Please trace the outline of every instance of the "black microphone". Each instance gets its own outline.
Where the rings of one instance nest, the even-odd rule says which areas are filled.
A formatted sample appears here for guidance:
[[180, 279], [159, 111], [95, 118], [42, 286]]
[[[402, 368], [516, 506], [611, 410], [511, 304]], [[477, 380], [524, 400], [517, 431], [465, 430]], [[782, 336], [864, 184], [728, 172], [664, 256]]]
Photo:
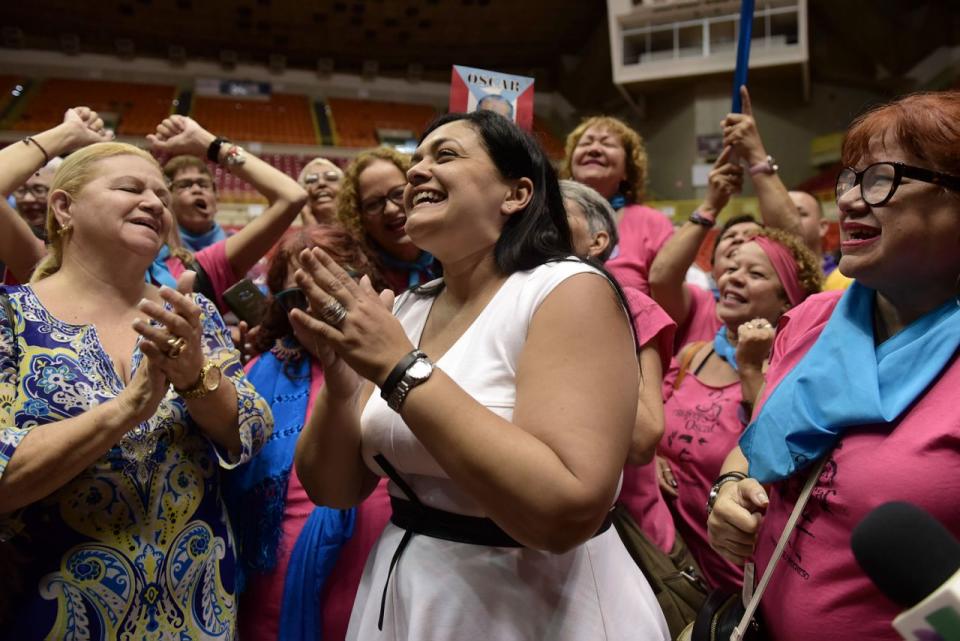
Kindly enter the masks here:
[[869, 513], [854, 529], [851, 539], [852, 551], [862, 569], [884, 595], [907, 609], [893, 621], [893, 626], [904, 639], [920, 641], [960, 641], [960, 543], [944, 526], [925, 510], [906, 502], [892, 502], [881, 505]]

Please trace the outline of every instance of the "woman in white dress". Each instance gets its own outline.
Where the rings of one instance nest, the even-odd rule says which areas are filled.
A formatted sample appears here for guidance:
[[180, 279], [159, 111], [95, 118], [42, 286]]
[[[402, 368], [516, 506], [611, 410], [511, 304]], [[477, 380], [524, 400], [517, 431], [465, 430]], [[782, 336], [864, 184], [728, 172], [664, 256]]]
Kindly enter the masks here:
[[356, 283], [320, 250], [304, 251], [296, 278], [310, 301], [312, 313], [293, 312], [290, 320], [315, 335], [328, 378], [298, 442], [295, 463], [302, 483], [315, 503], [342, 508], [358, 505], [384, 475], [389, 477], [394, 514], [367, 562], [346, 638], [353, 640], [584, 640], [667, 639], [667, 629], [652, 591], [609, 524], [608, 513], [617, 496], [635, 417], [639, 374], [630, 325], [614, 284], [598, 270], [571, 257], [570, 234], [555, 173], [538, 144], [504, 117], [483, 111], [442, 116], [427, 129], [415, 153], [405, 193], [406, 231], [416, 244], [443, 262], [444, 278], [393, 301], [390, 292], [378, 296], [366, 279]]

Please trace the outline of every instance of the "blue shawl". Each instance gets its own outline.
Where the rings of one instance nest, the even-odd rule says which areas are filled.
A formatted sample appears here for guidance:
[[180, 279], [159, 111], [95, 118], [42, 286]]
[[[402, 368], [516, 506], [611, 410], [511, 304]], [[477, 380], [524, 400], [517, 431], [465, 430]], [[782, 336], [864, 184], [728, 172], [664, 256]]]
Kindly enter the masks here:
[[715, 353], [724, 360], [736, 371], [738, 371], [738, 365], [735, 357], [736, 351], [736, 347], [729, 342], [726, 326], [721, 326], [714, 338], [713, 344]]
[[146, 272], [145, 277], [146, 282], [161, 286], [165, 285], [171, 288], [175, 289], [177, 285], [176, 281], [169, 269], [166, 262], [171, 256], [169, 248], [165, 243], [161, 248], [157, 256]]
[[[297, 440], [307, 416], [311, 384], [311, 360], [292, 337], [286, 337], [271, 351], [262, 355], [248, 372], [248, 378], [257, 390], [270, 403], [274, 418], [274, 430], [258, 454], [249, 463], [230, 472], [224, 483], [224, 499], [227, 504], [240, 552], [240, 586], [249, 572], [269, 572], [276, 567], [287, 490]], [[344, 543], [353, 535], [356, 509], [344, 510], [315, 507], [295, 543], [286, 572], [280, 624], [280, 638], [293, 641], [317, 640], [320, 633], [320, 593]]]
[[918, 319], [877, 347], [873, 327], [875, 291], [854, 281], [842, 296], [824, 329], [810, 350], [770, 394], [759, 415], [740, 438], [740, 446], [749, 463], [749, 474], [764, 483], [785, 479], [830, 451], [846, 429], [856, 426], [893, 422], [924, 393], [954, 356], [960, 343], [960, 304], [952, 299]]
[[193, 234], [180, 227], [180, 234], [183, 242], [192, 252], [197, 252], [219, 241], [227, 238], [225, 231], [218, 223], [214, 222], [213, 227], [207, 232], [200, 234]]

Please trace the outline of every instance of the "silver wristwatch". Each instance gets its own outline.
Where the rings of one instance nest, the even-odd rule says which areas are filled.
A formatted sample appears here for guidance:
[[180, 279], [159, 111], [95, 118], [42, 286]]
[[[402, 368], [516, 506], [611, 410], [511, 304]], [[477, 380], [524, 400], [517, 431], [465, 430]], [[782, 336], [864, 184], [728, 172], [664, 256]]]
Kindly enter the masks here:
[[432, 374], [434, 369], [434, 365], [427, 357], [423, 356], [414, 361], [405, 371], [401, 379], [396, 385], [394, 389], [387, 399], [388, 406], [394, 411], [399, 412], [407, 396], [412, 389], [428, 380]]

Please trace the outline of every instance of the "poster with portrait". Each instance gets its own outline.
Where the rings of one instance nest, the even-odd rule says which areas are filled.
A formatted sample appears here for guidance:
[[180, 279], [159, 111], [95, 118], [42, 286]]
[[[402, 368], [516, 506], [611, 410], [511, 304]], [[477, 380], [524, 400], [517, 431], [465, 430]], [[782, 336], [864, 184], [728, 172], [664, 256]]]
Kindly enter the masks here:
[[528, 131], [532, 130], [533, 116], [534, 78], [503, 73], [458, 65], [453, 65], [449, 106], [450, 112], [470, 112], [480, 109], [487, 109], [495, 111], [511, 119], [519, 126]]

